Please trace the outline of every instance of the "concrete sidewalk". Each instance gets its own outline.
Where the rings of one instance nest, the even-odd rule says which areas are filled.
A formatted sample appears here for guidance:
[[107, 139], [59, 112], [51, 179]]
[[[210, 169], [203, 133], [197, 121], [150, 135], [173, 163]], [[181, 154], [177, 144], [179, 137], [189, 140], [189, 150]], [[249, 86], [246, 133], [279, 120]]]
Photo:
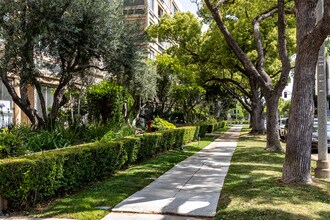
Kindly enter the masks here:
[[146, 187], [127, 198], [112, 209], [112, 213], [103, 218], [103, 220], [147, 219], [156, 220], [165, 219], [169, 220], [180, 219], [199, 219], [212, 218], [215, 216], [220, 193], [230, 164], [231, 158], [236, 148], [241, 128], [241, 126], [237, 126], [232, 128], [202, 150], [178, 164], [170, 170]]

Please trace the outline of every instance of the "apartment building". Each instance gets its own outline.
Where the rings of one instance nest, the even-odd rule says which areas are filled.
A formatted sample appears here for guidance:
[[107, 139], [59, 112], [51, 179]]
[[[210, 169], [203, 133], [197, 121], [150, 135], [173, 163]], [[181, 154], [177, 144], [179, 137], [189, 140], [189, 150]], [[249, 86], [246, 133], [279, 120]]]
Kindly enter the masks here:
[[[128, 20], [137, 21], [141, 22], [141, 28], [145, 29], [146, 28], [151, 25], [159, 23], [160, 18], [165, 14], [173, 15], [175, 13], [184, 10], [179, 0], [124, 0], [125, 9], [123, 14], [126, 14]], [[156, 55], [162, 53], [163, 50], [167, 49], [170, 45], [169, 43], [156, 40], [156, 42], [148, 44], [148, 57], [154, 60]]]
[[[141, 28], [145, 29], [150, 25], [158, 23], [160, 18], [166, 13], [172, 15], [178, 11], [182, 11], [182, 6], [178, 0], [124, 0], [125, 7], [124, 12], [128, 20], [137, 21], [141, 22]], [[6, 88], [0, 80], [0, 128], [13, 124], [17, 124], [22, 123], [26, 124], [30, 123], [29, 119], [13, 101]], [[53, 93], [58, 83], [56, 76], [56, 69], [49, 70], [35, 63], [39, 70], [43, 72], [43, 77], [39, 78], [42, 85], [42, 90], [45, 100], [46, 106], [50, 107], [53, 102]], [[151, 59], [155, 59], [155, 56], [170, 46], [167, 42], [161, 42], [157, 40], [156, 42], [147, 44], [148, 56]], [[31, 87], [28, 88], [28, 96], [31, 103], [37, 111], [41, 112], [40, 101], [35, 88]], [[104, 76], [96, 72], [90, 80], [96, 83], [102, 80]], [[17, 92], [19, 95], [19, 79], [13, 77], [11, 82], [17, 88]], [[2, 43], [0, 39], [0, 44]]]

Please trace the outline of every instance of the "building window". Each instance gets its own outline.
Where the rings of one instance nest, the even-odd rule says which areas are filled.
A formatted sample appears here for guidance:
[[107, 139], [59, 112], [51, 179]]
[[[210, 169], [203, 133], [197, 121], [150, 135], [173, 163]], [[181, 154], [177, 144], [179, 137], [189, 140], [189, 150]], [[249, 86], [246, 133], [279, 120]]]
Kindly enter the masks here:
[[13, 122], [13, 102], [11, 97], [7, 89], [4, 84], [0, 80], [0, 128], [6, 127], [11, 125]]
[[152, 50], [150, 50], [149, 57], [151, 60], [155, 60], [155, 52]]
[[158, 18], [161, 18], [162, 17], [164, 13], [163, 11], [159, 6], [158, 9]]
[[134, 15], [135, 14], [144, 14], [145, 13], [144, 9], [135, 9]]
[[154, 11], [154, 0], [149, 0], [149, 9], [152, 11]]
[[124, 0], [124, 6], [137, 6], [144, 5], [144, 0]]
[[[45, 102], [45, 104], [47, 112], [49, 112], [50, 108], [52, 107], [53, 101], [54, 95], [53, 97], [54, 88], [49, 87], [45, 86], [44, 86], [41, 88], [42, 92]], [[37, 91], [35, 91], [35, 107], [39, 114], [42, 115], [42, 111], [39, 97]]]
[[161, 54], [163, 51], [163, 50], [162, 46], [158, 45], [158, 49]]
[[[12, 99], [7, 89], [3, 83], [2, 82], [1, 80], [0, 82], [0, 101], [10, 101], [11, 103], [9, 107], [11, 110], [12, 108]], [[6, 107], [8, 107], [7, 105]]]
[[124, 15], [128, 15], [139, 14], [144, 14], [145, 13], [144, 9], [125, 9], [124, 11]]
[[172, 5], [172, 12], [173, 14], [177, 12], [178, 10], [175, 4], [173, 2]]

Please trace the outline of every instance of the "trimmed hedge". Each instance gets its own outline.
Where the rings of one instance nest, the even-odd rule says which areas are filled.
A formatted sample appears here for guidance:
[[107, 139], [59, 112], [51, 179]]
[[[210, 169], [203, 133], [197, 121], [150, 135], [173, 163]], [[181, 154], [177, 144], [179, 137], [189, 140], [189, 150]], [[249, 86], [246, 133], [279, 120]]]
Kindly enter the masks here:
[[247, 120], [243, 121], [238, 121], [240, 120], [236, 121], [237, 120], [233, 121], [232, 120], [231, 124], [250, 124], [250, 121]]
[[106, 178], [124, 166], [127, 166], [138, 161], [142, 161], [155, 155], [173, 148], [177, 148], [197, 138], [199, 134], [199, 126], [192, 126], [173, 129], [154, 133], [150, 133], [135, 137], [129, 137], [110, 142], [102, 141], [94, 143], [44, 152], [17, 158], [8, 158], [0, 161], [0, 195], [8, 200], [10, 208], [14, 209], [31, 207], [38, 203], [48, 200], [60, 194], [74, 191], [92, 182]]
[[217, 123], [211, 124], [201, 124], [200, 127], [200, 133], [199, 131], [200, 137], [204, 137], [206, 133], [212, 133], [212, 132], [221, 128], [223, 128], [227, 126], [227, 121], [222, 121]]
[[207, 132], [208, 125], [206, 124], [202, 124], [200, 125], [200, 129], [199, 133], [200, 137], [204, 137]]

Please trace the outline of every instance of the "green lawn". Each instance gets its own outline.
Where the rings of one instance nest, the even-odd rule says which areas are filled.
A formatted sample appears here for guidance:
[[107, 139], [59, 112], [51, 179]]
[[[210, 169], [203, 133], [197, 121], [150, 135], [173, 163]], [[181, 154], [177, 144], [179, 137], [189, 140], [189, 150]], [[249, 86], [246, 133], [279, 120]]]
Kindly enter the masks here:
[[[330, 219], [330, 185], [329, 180], [314, 179], [314, 183], [310, 185], [297, 185], [293, 186], [282, 184], [280, 181], [284, 155], [271, 153], [264, 150], [265, 144], [265, 136], [253, 136], [248, 134], [248, 130], [244, 129], [241, 135], [239, 143], [235, 153], [222, 191], [217, 214], [215, 219], [280, 219]], [[311, 165], [315, 167], [315, 161]]]
[[214, 140], [217, 136], [210, 136], [203, 138], [200, 142], [200, 146], [196, 141], [186, 146], [184, 152], [177, 150], [172, 150], [138, 165], [133, 166], [125, 170], [119, 172], [113, 176], [103, 181], [85, 189], [77, 193], [55, 201], [48, 206], [44, 205], [46, 208], [39, 207], [40, 213], [31, 212], [33, 213], [28, 216], [33, 217], [54, 217], [80, 219], [88, 220], [89, 219], [100, 219], [110, 212], [94, 208], [97, 206], [106, 206], [113, 207], [120, 202], [135, 192], [140, 190], [147, 185], [151, 183], [152, 180], [148, 180], [145, 178], [155, 178], [160, 176], [179, 162], [191, 156], [206, 146]]

